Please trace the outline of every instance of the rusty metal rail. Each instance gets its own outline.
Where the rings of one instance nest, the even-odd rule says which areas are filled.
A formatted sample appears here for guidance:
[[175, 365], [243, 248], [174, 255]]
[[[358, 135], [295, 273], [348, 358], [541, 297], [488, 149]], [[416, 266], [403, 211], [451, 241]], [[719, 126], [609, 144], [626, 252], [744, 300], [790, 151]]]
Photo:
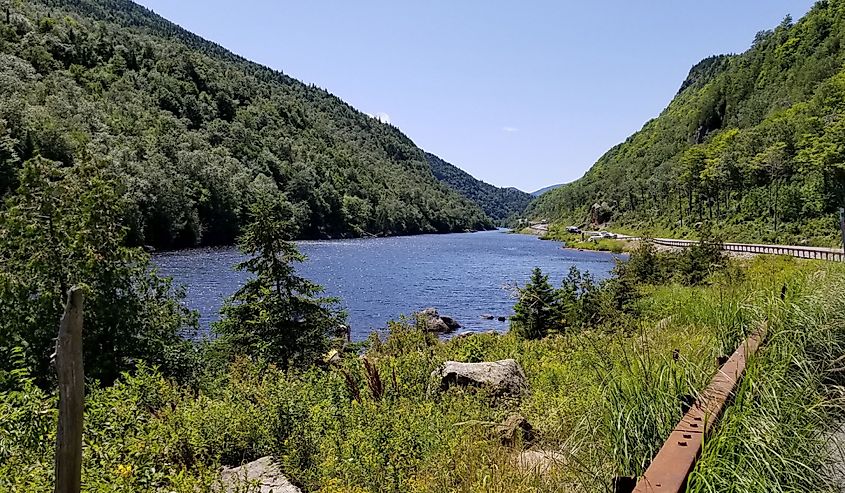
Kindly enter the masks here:
[[[839, 261], [845, 261], [845, 252], [827, 248], [778, 245], [752, 244], [734, 243], [721, 243], [722, 250], [728, 251], [761, 254], [787, 255], [800, 258]], [[651, 239], [655, 244], [674, 247], [688, 247], [697, 243], [696, 241], [658, 238]]]
[[766, 336], [767, 326], [765, 322], [759, 329], [745, 340], [719, 370], [708, 386], [672, 432], [634, 488], [633, 493], [678, 493], [685, 490], [688, 477], [700, 455], [705, 437], [716, 425], [745, 370], [748, 358], [756, 352]]

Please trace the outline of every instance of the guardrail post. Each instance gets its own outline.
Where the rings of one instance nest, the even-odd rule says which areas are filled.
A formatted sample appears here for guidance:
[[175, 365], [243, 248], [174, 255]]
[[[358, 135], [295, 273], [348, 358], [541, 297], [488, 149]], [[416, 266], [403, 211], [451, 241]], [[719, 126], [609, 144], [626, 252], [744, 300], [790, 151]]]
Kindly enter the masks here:
[[69, 292], [64, 314], [61, 318], [57, 342], [55, 363], [58, 377], [59, 397], [59, 413], [56, 443], [55, 466], [55, 493], [79, 493], [81, 488], [82, 438], [83, 419], [84, 381], [82, 353], [83, 291], [78, 287], [72, 287]]

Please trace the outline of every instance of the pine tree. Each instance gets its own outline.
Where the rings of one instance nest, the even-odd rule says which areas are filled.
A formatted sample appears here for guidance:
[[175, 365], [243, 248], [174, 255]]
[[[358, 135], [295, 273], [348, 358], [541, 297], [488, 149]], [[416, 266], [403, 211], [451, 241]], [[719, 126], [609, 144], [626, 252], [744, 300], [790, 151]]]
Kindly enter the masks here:
[[541, 270], [535, 267], [530, 280], [527, 285], [519, 290], [519, 299], [514, 308], [514, 315], [511, 320], [514, 332], [521, 337], [527, 339], [540, 339], [552, 331], [557, 329], [560, 323], [559, 297], [549, 282], [548, 276], [543, 274]]
[[334, 309], [337, 299], [318, 297], [324, 288], [296, 274], [294, 264], [306, 260], [292, 240], [296, 232], [293, 206], [282, 196], [262, 194], [250, 208], [251, 220], [239, 242], [240, 251], [251, 257], [235, 267], [253, 275], [222, 308], [223, 319], [215, 325], [214, 330], [221, 338], [220, 344], [231, 353], [251, 355], [288, 368], [292, 366], [306, 366], [314, 362], [328, 350], [332, 337], [344, 323], [345, 314]]

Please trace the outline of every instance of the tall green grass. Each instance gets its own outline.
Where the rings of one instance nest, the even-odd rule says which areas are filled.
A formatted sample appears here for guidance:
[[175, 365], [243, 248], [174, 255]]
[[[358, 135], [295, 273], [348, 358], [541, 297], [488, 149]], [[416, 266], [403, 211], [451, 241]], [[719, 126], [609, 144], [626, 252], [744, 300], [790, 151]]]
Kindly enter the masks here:
[[841, 454], [832, 444], [834, 433], [841, 428], [845, 410], [841, 386], [843, 382], [842, 360], [845, 355], [845, 284], [841, 277], [841, 268], [830, 268], [791, 279], [789, 297], [770, 299], [767, 315], [769, 319], [769, 334], [765, 344], [749, 364], [745, 377], [714, 435], [706, 442], [701, 460], [691, 476], [688, 492], [742, 491], [747, 492], [838, 491], [837, 485], [843, 478], [835, 472], [834, 464], [843, 462]]

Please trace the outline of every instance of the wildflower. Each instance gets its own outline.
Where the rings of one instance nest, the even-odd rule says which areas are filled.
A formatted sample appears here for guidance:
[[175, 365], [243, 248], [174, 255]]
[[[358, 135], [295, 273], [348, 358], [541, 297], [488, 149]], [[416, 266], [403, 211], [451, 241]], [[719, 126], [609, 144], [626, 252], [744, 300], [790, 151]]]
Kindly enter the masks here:
[[132, 464], [118, 464], [116, 470], [116, 474], [121, 477], [126, 478], [130, 477], [132, 474]]

